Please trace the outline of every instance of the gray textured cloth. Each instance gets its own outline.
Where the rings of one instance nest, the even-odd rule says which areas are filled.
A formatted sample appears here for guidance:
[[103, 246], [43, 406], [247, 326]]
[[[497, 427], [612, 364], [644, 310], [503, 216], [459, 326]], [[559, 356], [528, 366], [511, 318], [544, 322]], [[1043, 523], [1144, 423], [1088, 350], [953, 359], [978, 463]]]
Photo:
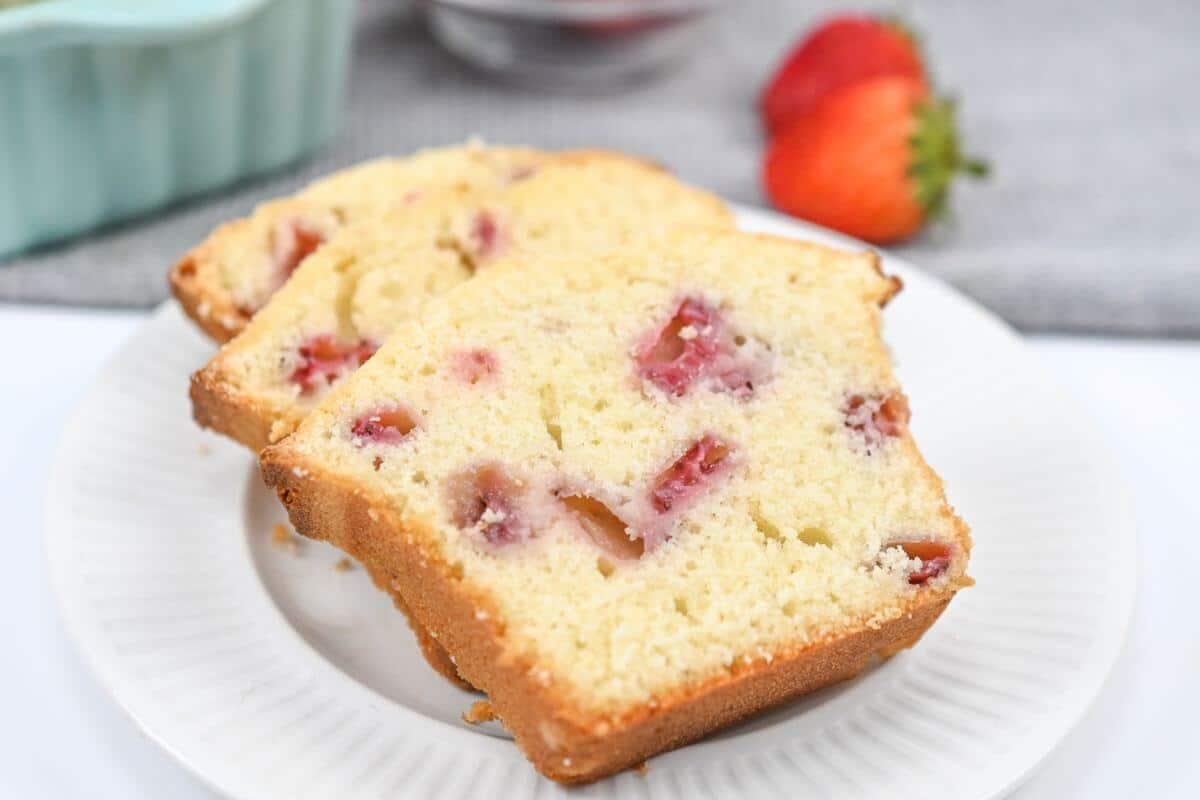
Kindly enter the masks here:
[[[1200, 4], [1185, 2], [1038, 2], [1023, 0], [916, 2], [907, 5], [940, 82], [961, 97], [960, 117], [968, 150], [990, 157], [995, 171], [990, 181], [956, 188], [953, 217], [897, 252], [951, 281], [1022, 328], [1200, 335], [1200, 81]], [[165, 269], [181, 253], [224, 219], [246, 213], [258, 200], [295, 189], [318, 175], [371, 156], [454, 142], [476, 133], [492, 141], [553, 146], [601, 146], [625, 149], [662, 161], [686, 179], [740, 202], [764, 205], [758, 178], [763, 144], [754, 108], [759, 86], [790, 42], [823, 12], [821, 3], [760, 0], [731, 1], [695, 57], [655, 82], [607, 95], [572, 95], [501, 85], [464, 67], [439, 51], [399, 0], [364, 0], [345, 124], [336, 141], [318, 157], [290, 172], [114, 230], [0, 265], [0, 299], [134, 306], [155, 304], [166, 295]]]

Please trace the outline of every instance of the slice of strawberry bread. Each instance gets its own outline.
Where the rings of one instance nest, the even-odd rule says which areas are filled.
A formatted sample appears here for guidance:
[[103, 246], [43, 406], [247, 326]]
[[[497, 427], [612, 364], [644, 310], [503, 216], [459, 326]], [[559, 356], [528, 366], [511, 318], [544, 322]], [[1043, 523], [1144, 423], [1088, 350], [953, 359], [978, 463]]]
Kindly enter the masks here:
[[907, 430], [909, 411], [880, 336], [880, 308], [900, 286], [880, 273], [875, 256], [714, 229], [685, 229], [635, 240], [599, 257], [542, 258], [465, 283], [398, 328], [374, 357], [330, 394], [290, 437], [262, 452], [262, 466], [301, 533], [332, 542], [384, 576], [466, 679], [482, 690], [537, 770], [560, 782], [584, 782], [607, 775], [774, 705], [858, 673], [874, 658], [914, 644], [964, 585], [971, 539]]
[[[523, 252], [560, 252], [578, 254], [611, 243], [635, 231], [684, 224], [729, 224], [729, 215], [722, 203], [711, 195], [678, 182], [660, 169], [623, 155], [595, 152], [556, 156], [493, 191], [432, 190], [402, 210], [345, 227], [299, 267], [289, 282], [233, 341], [192, 378], [192, 399], [196, 420], [257, 450], [287, 435], [331, 387], [367, 360], [398, 323], [417, 315], [428, 301], [482, 270], [495, 268]], [[485, 358], [463, 354], [461, 370], [485, 372], [489, 367]]]
[[409, 204], [429, 190], [470, 189], [497, 186], [522, 177], [554, 155], [526, 148], [490, 147], [474, 143], [461, 146], [423, 151], [407, 158], [379, 159], [325, 177], [293, 196], [264, 203], [249, 216], [223, 225], [176, 263], [170, 274], [171, 289], [188, 315], [211, 337], [222, 343], [233, 337], [288, 279], [300, 263], [344, 226]]

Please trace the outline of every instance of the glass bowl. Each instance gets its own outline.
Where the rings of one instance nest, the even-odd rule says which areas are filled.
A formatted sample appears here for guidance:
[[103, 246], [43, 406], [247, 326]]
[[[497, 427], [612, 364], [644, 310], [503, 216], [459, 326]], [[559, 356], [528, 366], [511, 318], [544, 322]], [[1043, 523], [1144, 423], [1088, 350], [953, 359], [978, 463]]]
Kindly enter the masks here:
[[652, 76], [687, 53], [702, 33], [711, 12], [722, 6], [722, 0], [423, 0], [433, 37], [448, 51], [472, 65], [506, 78], [530, 83], [571, 88], [606, 88]]

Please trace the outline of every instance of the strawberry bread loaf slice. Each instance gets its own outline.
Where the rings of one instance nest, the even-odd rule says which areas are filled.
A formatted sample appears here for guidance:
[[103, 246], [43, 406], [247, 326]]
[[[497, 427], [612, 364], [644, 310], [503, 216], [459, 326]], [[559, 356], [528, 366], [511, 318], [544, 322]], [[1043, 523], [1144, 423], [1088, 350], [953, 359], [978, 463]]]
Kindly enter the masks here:
[[264, 203], [249, 216], [223, 225], [176, 263], [170, 274], [171, 289], [188, 315], [211, 337], [222, 343], [233, 337], [287, 280], [301, 262], [345, 225], [406, 206], [430, 190], [468, 190], [501, 185], [525, 176], [553, 155], [526, 148], [490, 147], [473, 143], [461, 146], [423, 151], [409, 157], [374, 160], [328, 176], [293, 196]]
[[[684, 185], [656, 167], [623, 155], [592, 152], [558, 156], [492, 192], [431, 191], [401, 210], [345, 227], [309, 258], [241, 333], [192, 378], [193, 411], [198, 422], [257, 450], [287, 435], [331, 387], [365, 361], [398, 323], [417, 315], [428, 301], [484, 269], [493, 269], [523, 252], [584, 253], [642, 229], [653, 230], [679, 224], [729, 224], [729, 213], [713, 195]], [[462, 371], [484, 373], [490, 368], [484, 356], [462, 355]]]
[[587, 257], [539, 257], [517, 268], [492, 271], [427, 304], [421, 316], [400, 326], [370, 361], [328, 395], [291, 436], [261, 453], [262, 468], [302, 534], [329, 541], [363, 562], [397, 593], [466, 679], [480, 689], [538, 771], [569, 784], [597, 779], [809, 691], [851, 677], [873, 659], [915, 644], [968, 579], [969, 534], [907, 430], [909, 411], [880, 336], [881, 308], [899, 285], [880, 273], [875, 256], [717, 229], [677, 229]]

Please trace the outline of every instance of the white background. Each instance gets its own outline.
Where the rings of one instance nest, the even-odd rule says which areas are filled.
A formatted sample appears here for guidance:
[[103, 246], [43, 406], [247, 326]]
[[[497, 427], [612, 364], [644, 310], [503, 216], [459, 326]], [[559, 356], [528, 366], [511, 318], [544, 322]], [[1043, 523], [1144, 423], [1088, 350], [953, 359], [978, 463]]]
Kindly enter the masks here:
[[[1141, 593], [1125, 651], [1096, 705], [1054, 755], [1013, 796], [1017, 798], [1200, 798], [1200, 526], [1200, 343], [1033, 337], [1030, 346], [1074, 397], [1080, 412], [1102, 428], [1126, 474], [1134, 496], [1141, 534], [1141, 563], [1128, 565], [1131, 581], [1140, 573]], [[0, 307], [0, 506], [8, 552], [0, 593], [0, 798], [213, 798], [213, 794], [142, 735], [99, 687], [58, 625], [55, 602], [47, 583], [41, 536], [41, 496], [61, 426], [106, 359], [143, 319], [141, 314]]]

